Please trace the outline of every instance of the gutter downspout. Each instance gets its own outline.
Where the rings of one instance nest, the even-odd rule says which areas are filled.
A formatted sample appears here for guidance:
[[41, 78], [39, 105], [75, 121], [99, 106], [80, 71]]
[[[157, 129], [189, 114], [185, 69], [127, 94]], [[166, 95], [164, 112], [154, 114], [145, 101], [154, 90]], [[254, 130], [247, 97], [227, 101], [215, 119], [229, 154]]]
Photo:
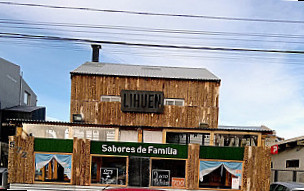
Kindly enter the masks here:
[[21, 101], [22, 97], [22, 86], [23, 72], [21, 72], [20, 76], [20, 80], [19, 93], [19, 106], [21, 106], [22, 100]]

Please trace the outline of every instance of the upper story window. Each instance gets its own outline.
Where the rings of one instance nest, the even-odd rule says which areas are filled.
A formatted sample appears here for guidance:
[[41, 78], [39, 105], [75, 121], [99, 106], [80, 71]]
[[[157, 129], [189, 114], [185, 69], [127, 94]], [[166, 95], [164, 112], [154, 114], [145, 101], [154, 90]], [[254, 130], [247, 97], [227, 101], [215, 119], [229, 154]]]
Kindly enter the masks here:
[[179, 99], [171, 98], [168, 98], [164, 99], [164, 104], [167, 105], [173, 105], [180, 106], [184, 106], [184, 99]]
[[286, 160], [286, 168], [298, 168], [299, 166], [299, 160]]
[[101, 95], [101, 101], [104, 102], [121, 102], [121, 97], [119, 96], [107, 96], [103, 95], [102, 97]]
[[31, 95], [31, 94], [26, 91], [24, 93], [24, 104], [29, 105], [30, 105]]
[[177, 144], [187, 144], [194, 143], [202, 145], [210, 145], [210, 134], [206, 133], [190, 133], [184, 132], [186, 133], [172, 132], [167, 132], [166, 135], [166, 143]]

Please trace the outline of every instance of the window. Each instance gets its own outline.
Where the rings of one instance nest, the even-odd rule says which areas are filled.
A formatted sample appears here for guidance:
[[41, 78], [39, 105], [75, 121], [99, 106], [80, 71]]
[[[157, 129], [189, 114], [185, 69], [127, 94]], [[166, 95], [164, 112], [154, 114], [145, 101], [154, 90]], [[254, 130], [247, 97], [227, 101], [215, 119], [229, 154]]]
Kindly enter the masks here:
[[61, 182], [66, 183], [66, 182], [70, 183], [71, 179], [72, 156], [73, 155], [61, 154], [50, 154], [36, 153], [35, 156], [35, 181], [48, 182]]
[[181, 160], [161, 159], [152, 159], [151, 180], [151, 186], [164, 187], [175, 187], [184, 188], [186, 184], [185, 183], [185, 168], [186, 162], [185, 160]]
[[127, 169], [126, 168], [127, 161], [127, 157], [116, 157], [98, 156], [94, 156], [92, 157], [91, 178], [91, 182], [93, 183], [111, 185], [126, 185], [126, 173]]
[[166, 98], [168, 99], [164, 99], [164, 104], [167, 105], [173, 105], [180, 106], [184, 106], [184, 99], [170, 99]]
[[183, 133], [167, 132], [166, 137], [166, 143], [179, 144], [185, 144], [194, 143], [202, 145], [210, 145], [210, 136], [209, 134], [201, 133]]
[[236, 147], [253, 146], [257, 146], [257, 144], [258, 136], [254, 135], [242, 135], [224, 134], [215, 134], [214, 145], [217, 146], [225, 146]]
[[26, 90], [24, 93], [24, 104], [29, 105], [30, 105], [31, 96], [30, 93], [29, 94]]
[[299, 166], [299, 160], [286, 160], [286, 168], [298, 168]]
[[128, 176], [129, 174], [129, 178], [128, 182], [129, 186], [140, 187], [149, 187], [150, 168], [150, 158], [146, 157], [129, 156], [129, 171]]
[[202, 188], [207, 188], [228, 189], [240, 189], [241, 185], [242, 175], [243, 163], [241, 162], [213, 161], [209, 160], [207, 161], [202, 160], [200, 161], [199, 180], [199, 187]]
[[119, 96], [108, 96], [105, 95], [101, 96], [101, 101], [104, 102], [121, 102], [121, 97]]

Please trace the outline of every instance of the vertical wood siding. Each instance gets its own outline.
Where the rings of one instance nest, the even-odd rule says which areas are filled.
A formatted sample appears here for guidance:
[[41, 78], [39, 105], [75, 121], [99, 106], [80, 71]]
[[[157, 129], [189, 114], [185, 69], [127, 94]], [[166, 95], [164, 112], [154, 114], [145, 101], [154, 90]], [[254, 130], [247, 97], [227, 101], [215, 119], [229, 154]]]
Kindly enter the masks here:
[[[183, 80], [147, 78], [127, 77], [95, 76], [85, 75], [72, 75], [71, 96], [71, 114], [83, 114], [85, 122], [92, 123], [119, 125], [152, 126], [167, 127], [198, 127], [200, 122], [208, 123], [210, 128], [217, 128], [218, 123], [219, 101], [219, 90], [220, 82], [210, 81]], [[165, 106], [164, 114], [142, 113], [128, 113], [122, 112], [120, 102], [101, 102], [99, 98], [103, 95], [115, 95], [120, 96], [120, 91], [124, 89], [129, 90], [160, 91], [164, 92], [165, 98], [183, 98], [185, 101], [185, 106]]]

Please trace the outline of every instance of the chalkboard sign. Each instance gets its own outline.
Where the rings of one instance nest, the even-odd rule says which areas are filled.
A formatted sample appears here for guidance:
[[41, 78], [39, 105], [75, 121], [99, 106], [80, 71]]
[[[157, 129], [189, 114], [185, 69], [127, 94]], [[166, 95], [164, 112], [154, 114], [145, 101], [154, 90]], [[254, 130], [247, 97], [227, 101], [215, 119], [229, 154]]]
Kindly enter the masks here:
[[100, 168], [101, 181], [100, 179], [101, 184], [118, 184], [118, 168], [111, 168], [104, 167]]
[[153, 169], [152, 172], [152, 186], [170, 186], [170, 170], [163, 170], [157, 169]]

